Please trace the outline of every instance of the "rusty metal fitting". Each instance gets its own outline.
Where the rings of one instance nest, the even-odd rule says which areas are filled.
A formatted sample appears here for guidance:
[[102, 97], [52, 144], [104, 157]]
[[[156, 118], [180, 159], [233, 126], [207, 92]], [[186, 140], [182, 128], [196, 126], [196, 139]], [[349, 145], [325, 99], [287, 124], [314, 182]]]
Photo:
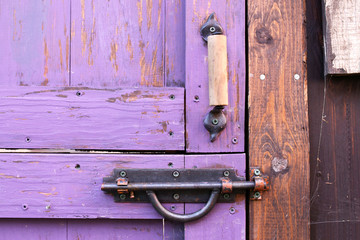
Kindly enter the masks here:
[[221, 178], [222, 186], [221, 194], [222, 193], [231, 193], [233, 189], [231, 178], [230, 180], [228, 177], [223, 177], [225, 178]]

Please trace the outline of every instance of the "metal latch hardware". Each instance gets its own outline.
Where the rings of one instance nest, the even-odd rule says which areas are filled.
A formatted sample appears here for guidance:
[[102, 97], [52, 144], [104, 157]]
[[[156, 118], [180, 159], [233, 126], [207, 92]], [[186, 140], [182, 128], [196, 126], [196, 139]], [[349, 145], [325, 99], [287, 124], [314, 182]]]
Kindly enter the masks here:
[[[234, 169], [130, 169], [114, 169], [112, 176], [104, 177], [101, 190], [114, 195], [115, 202], [150, 202], [159, 213], [164, 217], [171, 220], [185, 222], [196, 220], [205, 215], [210, 211], [217, 202], [234, 202], [236, 194], [243, 193], [247, 190], [251, 190], [251, 198], [257, 200], [261, 200], [261, 192], [268, 190], [269, 186], [269, 178], [262, 175], [260, 169], [256, 168], [252, 168], [250, 174], [250, 181], [246, 181], [243, 177], [238, 177]], [[184, 215], [173, 213], [164, 208], [161, 203], [202, 203], [206, 203], [204, 208], [194, 213]]]

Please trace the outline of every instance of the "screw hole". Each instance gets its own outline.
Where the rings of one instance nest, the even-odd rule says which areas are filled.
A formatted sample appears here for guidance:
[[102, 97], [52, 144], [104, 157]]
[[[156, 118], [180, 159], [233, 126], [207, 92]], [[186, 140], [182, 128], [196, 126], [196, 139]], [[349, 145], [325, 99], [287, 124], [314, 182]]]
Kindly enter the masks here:
[[199, 102], [199, 97], [200, 96], [196, 95], [194, 97], [194, 102]]
[[176, 99], [175, 98], [175, 95], [172, 94], [168, 97], [172, 100]]
[[76, 96], [81, 96], [83, 94], [79, 91], [77, 91], [76, 94]]
[[176, 210], [176, 206], [173, 205], [170, 207], [171, 211], [175, 211]]
[[27, 210], [28, 209], [28, 205], [27, 204], [23, 204], [22, 207], [23, 210]]
[[173, 167], [173, 163], [171, 162], [169, 162], [168, 165], [168, 167], [172, 168]]
[[171, 130], [169, 133], [170, 136], [173, 136], [174, 134]]
[[234, 214], [236, 211], [237, 210], [233, 207], [232, 206], [229, 210], [230, 214]]
[[238, 142], [237, 138], [236, 137], [232, 139], [232, 143], [235, 144]]
[[80, 169], [80, 165], [78, 164], [76, 164], [75, 167], [75, 169]]
[[31, 142], [31, 138], [30, 137], [26, 137], [25, 140], [27, 143]]

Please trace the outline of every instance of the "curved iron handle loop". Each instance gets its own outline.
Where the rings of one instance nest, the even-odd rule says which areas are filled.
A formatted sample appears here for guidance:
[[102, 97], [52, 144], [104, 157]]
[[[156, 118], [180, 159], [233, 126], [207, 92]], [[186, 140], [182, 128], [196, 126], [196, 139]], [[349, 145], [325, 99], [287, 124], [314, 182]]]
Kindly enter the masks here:
[[165, 208], [162, 205], [159, 201], [155, 193], [155, 192], [150, 190], [146, 191], [151, 203], [158, 213], [164, 217], [165, 218], [174, 221], [183, 222], [187, 222], [196, 220], [208, 214], [215, 205], [217, 201], [220, 194], [220, 190], [218, 189], [217, 189], [212, 190], [212, 191], [209, 199], [205, 206], [201, 209], [193, 213], [187, 214], [181, 214], [173, 213], [169, 211]]

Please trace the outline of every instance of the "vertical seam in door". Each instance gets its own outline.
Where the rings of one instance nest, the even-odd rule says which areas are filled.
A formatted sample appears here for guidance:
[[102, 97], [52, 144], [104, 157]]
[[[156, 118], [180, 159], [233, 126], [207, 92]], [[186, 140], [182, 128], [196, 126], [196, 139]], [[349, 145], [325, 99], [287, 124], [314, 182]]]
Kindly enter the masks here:
[[164, 0], [163, 3], [163, 22], [162, 20], [163, 26], [163, 60], [163, 67], [162, 71], [163, 77], [163, 86], [166, 87], [167, 87], [166, 70], [166, 36], [166, 21], [167, 23], [166, 14], [166, 0]]
[[68, 240], [68, 221], [70, 220], [66, 220], [66, 240]]
[[70, 1], [70, 9], [69, 30], [70, 30], [69, 35], [70, 39], [69, 50], [69, 64], [68, 62], [69, 66], [69, 86], [71, 86], [71, 77], [72, 73], [71, 62], [71, 55], [72, 49], [71, 51], [72, 39], [72, 23], [71, 25], [72, 17], [72, 0], [68, 0]]

